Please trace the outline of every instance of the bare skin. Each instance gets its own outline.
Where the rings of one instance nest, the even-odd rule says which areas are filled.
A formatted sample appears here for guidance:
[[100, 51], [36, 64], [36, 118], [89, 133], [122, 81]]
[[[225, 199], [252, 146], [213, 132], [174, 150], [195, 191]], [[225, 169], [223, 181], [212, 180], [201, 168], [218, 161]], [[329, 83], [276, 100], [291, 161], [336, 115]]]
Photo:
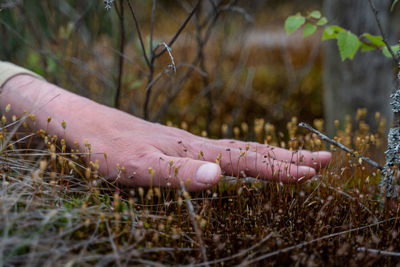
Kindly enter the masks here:
[[[332, 155], [325, 151], [313, 152], [303, 150], [296, 152], [257, 143], [242, 142], [233, 140], [213, 140], [193, 135], [183, 130], [145, 121], [126, 113], [94, 102], [86, 98], [74, 94], [47, 82], [28, 75], [17, 75], [9, 80], [3, 87], [0, 99], [0, 107], [3, 111], [7, 104], [11, 105], [11, 113], [22, 118], [24, 110], [36, 115], [36, 121], [33, 126], [36, 130], [47, 128], [49, 133], [61, 137], [66, 136], [67, 145], [73, 147], [74, 141], [78, 142], [81, 151], [86, 150], [84, 145], [86, 140], [91, 144], [92, 150], [91, 161], [99, 160], [100, 166], [100, 172], [106, 177], [119, 183], [130, 186], [166, 186], [179, 187], [179, 182], [183, 181], [188, 191], [195, 191], [207, 189], [218, 183], [222, 174], [233, 175], [246, 175], [266, 180], [279, 181], [286, 183], [297, 183], [309, 179], [315, 175], [317, 169], [327, 165]], [[51, 123], [47, 125], [48, 116], [52, 117]], [[66, 130], [62, 126], [62, 121], [66, 122]], [[122, 166], [126, 171], [121, 172]], [[107, 158], [103, 157], [106, 152]], [[116, 168], [119, 163], [120, 169]]]

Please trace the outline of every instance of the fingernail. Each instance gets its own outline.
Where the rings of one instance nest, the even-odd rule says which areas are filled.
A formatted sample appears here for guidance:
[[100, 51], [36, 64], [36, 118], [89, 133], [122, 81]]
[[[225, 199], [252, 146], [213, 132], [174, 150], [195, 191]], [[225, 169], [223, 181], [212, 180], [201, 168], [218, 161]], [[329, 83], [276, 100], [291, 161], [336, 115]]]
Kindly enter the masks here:
[[218, 174], [219, 170], [219, 166], [215, 164], [211, 163], [207, 163], [202, 165], [198, 168], [198, 169], [195, 176], [196, 181], [200, 183], [207, 184], [211, 184], [215, 183], [215, 179]]
[[331, 153], [327, 151], [317, 151], [319, 152], [314, 152], [312, 153], [314, 157], [315, 158], [322, 157], [326, 158], [324, 157], [330, 157], [331, 155]]
[[315, 174], [315, 169], [305, 166], [299, 166], [298, 169], [298, 173], [303, 176], [314, 176]]

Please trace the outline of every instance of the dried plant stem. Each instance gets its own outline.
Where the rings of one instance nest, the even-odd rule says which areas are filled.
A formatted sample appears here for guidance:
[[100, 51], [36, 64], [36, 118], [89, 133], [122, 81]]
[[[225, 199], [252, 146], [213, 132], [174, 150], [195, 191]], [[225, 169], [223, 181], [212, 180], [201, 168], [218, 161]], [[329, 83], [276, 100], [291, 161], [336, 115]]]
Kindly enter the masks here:
[[339, 142], [336, 141], [328, 137], [315, 129], [308, 124], [303, 122], [299, 122], [298, 126], [306, 129], [314, 133], [324, 141], [337, 147], [341, 149], [355, 157], [361, 159], [372, 166], [379, 169], [379, 170], [383, 170], [385, 168], [376, 162], [369, 158], [368, 157], [356, 154], [354, 150], [348, 148]]
[[[159, 121], [161, 117], [166, 111], [171, 102], [175, 99], [189, 76], [190, 76], [194, 69], [191, 68], [186, 71], [186, 73], [182, 75], [180, 80], [176, 84], [170, 91], [171, 91], [167, 96], [161, 105], [154, 118], [155, 121]], [[204, 47], [209, 40], [212, 32], [220, 15], [221, 15], [222, 11], [218, 7], [217, 11], [213, 10], [206, 17], [210, 19], [205, 20], [205, 25], [203, 26], [205, 30], [202, 41]], [[196, 66], [199, 64], [201, 57], [200, 51], [197, 51], [197, 55], [189, 65]], [[227, 6], [233, 6], [238, 0], [232, 0]], [[211, 22], [207, 21], [211, 20]]]
[[122, 84], [123, 67], [124, 63], [124, 58], [125, 36], [124, 13], [124, 0], [120, 0], [120, 10], [119, 12], [117, 7], [116, 9], [117, 13], [120, 20], [120, 39], [119, 56], [118, 75], [117, 82], [116, 95], [115, 93], [114, 105], [116, 108], [120, 108], [120, 96]]
[[[207, 74], [202, 76], [203, 88], [210, 88], [210, 83], [207, 71], [205, 66], [204, 49], [204, 45], [202, 36], [203, 26], [200, 21], [200, 20], [202, 9], [200, 5], [195, 17], [196, 31], [196, 37], [198, 49], [198, 51], [200, 59], [199, 63], [199, 67], [201, 71]], [[208, 102], [208, 111], [206, 129], [207, 132], [210, 132], [210, 126], [212, 122], [213, 118], [213, 109], [214, 109], [212, 101], [213, 97], [212, 96], [212, 89], [208, 90], [207, 91], [205, 95], [206, 95]]]
[[400, 252], [385, 251], [381, 250], [374, 249], [362, 247], [358, 247], [360, 248], [357, 248], [357, 251], [367, 252], [374, 253], [379, 255], [392, 256], [400, 257]]
[[396, 219], [396, 217], [394, 217], [384, 220], [371, 224], [343, 231], [340, 232], [327, 235], [314, 239], [310, 241], [306, 241], [299, 244], [282, 249], [269, 253], [260, 256], [249, 261], [244, 262], [236, 266], [248, 266], [254, 263], [273, 256], [277, 255], [281, 253], [285, 253], [291, 251], [291, 250], [301, 248], [307, 245], [323, 240], [336, 237], [341, 235], [346, 234], [353, 232], [358, 231], [375, 226], [379, 225], [383, 223], [391, 221]]
[[180, 186], [180, 187], [183, 193], [185, 201], [190, 217], [193, 227], [197, 237], [200, 248], [201, 254], [204, 262], [206, 263], [205, 266], [209, 266], [208, 261], [206, 248], [204, 242], [202, 238], [202, 233], [200, 228], [196, 219], [196, 215], [193, 204], [192, 203], [190, 199], [190, 196], [185, 187], [184, 183], [181, 178], [180, 180], [179, 178]]
[[[172, 38], [168, 43], [168, 47], [171, 47], [180, 35], [184, 29], [195, 13], [199, 7], [202, 0], [198, 0], [195, 6], [189, 14], [183, 23]], [[157, 58], [167, 51], [167, 50], [165, 47], [164, 49], [159, 52], [160, 53], [155, 54], [153, 58], [155, 59]]]
[[[146, 52], [143, 45], [142, 46], [143, 52], [145, 56], [146, 61], [149, 68], [148, 82], [148, 86], [146, 88], [143, 112], [144, 119], [149, 119], [148, 108], [152, 91], [155, 66], [154, 67], [155, 60], [167, 51], [171, 59], [172, 63], [171, 65], [174, 71], [176, 71], [175, 63], [171, 53], [171, 48], [170, 48], [180, 35], [198, 8], [202, 0], [198, 0], [197, 4], [195, 6], [186, 18], [183, 23], [172, 38], [167, 44], [162, 42], [162, 46], [165, 48], [156, 54], [156, 51], [160, 45], [153, 49], [153, 36], [154, 24], [156, 5], [156, 1], [153, 2], [152, 15], [151, 23], [150, 28], [150, 42], [151, 56], [150, 61], [147, 57]], [[134, 16], [135, 23], [137, 26], [137, 30], [141, 40], [141, 36], [136, 18], [134, 15], [133, 9], [129, 3], [131, 10], [132, 15]]]
[[262, 244], [269, 239], [275, 234], [271, 232], [271, 233], [266, 236], [261, 240], [252, 246], [244, 250], [242, 250], [238, 253], [230, 256], [211, 261], [201, 263], [201, 264], [192, 265], [190, 266], [196, 267], [200, 267], [211, 264], [217, 264], [232, 260], [239, 257], [243, 256], [252, 251], [256, 248]]
[[143, 54], [145, 60], [147, 65], [150, 67], [151, 65], [147, 54], [146, 51], [143, 40], [141, 32], [135, 12], [133, 7], [131, 4], [130, 0], [128, 0], [128, 5], [132, 15], [133, 19], [135, 23], [136, 30], [138, 34], [138, 36], [142, 50]]
[[119, 255], [117, 247], [113, 239], [113, 236], [110, 229], [108, 221], [106, 221], [106, 226], [109, 238], [109, 241], [111, 245], [113, 251], [114, 257], [116, 261], [117, 266], [122, 266], [121, 263], [120, 259], [120, 255]]
[[364, 209], [369, 213], [370, 213], [372, 217], [373, 217], [375, 222], [379, 221], [378, 220], [377, 218], [370, 209], [369, 209], [357, 199], [355, 198], [343, 191], [331, 186], [324, 183], [323, 184], [323, 185], [336, 192], [348, 198], [353, 201], [357, 202], [357, 203], [360, 207]]

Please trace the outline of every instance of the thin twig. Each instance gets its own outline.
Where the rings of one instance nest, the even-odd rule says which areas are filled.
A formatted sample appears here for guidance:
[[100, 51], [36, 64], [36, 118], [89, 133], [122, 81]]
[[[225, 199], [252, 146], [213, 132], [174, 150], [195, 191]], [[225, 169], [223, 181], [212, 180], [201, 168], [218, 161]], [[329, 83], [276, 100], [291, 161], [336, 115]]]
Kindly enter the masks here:
[[186, 189], [183, 181], [179, 177], [180, 186], [184, 196], [186, 205], [188, 210], [193, 227], [197, 237], [201, 252], [203, 260], [206, 263], [205, 266], [209, 266], [208, 262], [207, 253], [204, 242], [202, 238], [202, 233], [197, 221], [195, 211], [192, 203], [190, 199], [190, 196]]
[[[198, 52], [200, 56], [200, 60], [199, 65], [200, 69], [204, 72], [207, 73], [207, 71], [205, 65], [204, 48], [204, 44], [202, 36], [202, 34], [204, 26], [201, 26], [201, 24], [200, 19], [202, 10], [201, 5], [198, 10], [198, 12], [196, 12], [195, 20], [196, 28], [196, 37], [198, 49]], [[208, 101], [208, 111], [206, 129], [207, 132], [210, 132], [210, 126], [212, 122], [214, 117], [213, 115], [214, 111], [213, 98], [212, 90], [208, 90], [206, 94], [205, 94]], [[206, 76], [202, 76], [203, 88], [211, 88], [209, 79], [208, 75]], [[215, 6], [214, 11], [216, 15], [218, 12], [217, 8]]]
[[272, 232], [266, 236], [261, 240], [252, 246], [246, 249], [241, 251], [236, 254], [226, 257], [211, 261], [200, 263], [201, 264], [192, 265], [190, 266], [197, 267], [201, 267], [206, 265], [207, 264], [212, 264], [212, 265], [221, 263], [226, 262], [245, 255], [253, 250], [262, 244], [273, 236], [275, 234]]
[[363, 247], [359, 247], [358, 249], [357, 247], [357, 251], [367, 252], [374, 253], [379, 255], [392, 256], [400, 257], [400, 252], [385, 251], [381, 250], [367, 248]]
[[396, 217], [393, 217], [388, 219], [384, 220], [371, 224], [343, 231], [340, 232], [327, 235], [314, 239], [310, 241], [306, 241], [296, 245], [287, 247], [283, 249], [277, 250], [273, 252], [266, 254], [260, 256], [249, 261], [244, 262], [236, 266], [248, 266], [254, 263], [262, 260], [279, 254], [288, 252], [294, 249], [298, 249], [310, 244], [323, 240], [339, 236], [341, 235], [350, 233], [372, 227], [387, 222], [389, 222], [396, 219]]
[[133, 7], [131, 4], [130, 0], [128, 0], [128, 5], [132, 15], [133, 19], [135, 23], [136, 30], [138, 34], [139, 39], [143, 53], [144, 58], [148, 66], [151, 67], [151, 65], [147, 55], [146, 50], [144, 45], [142, 36], [138, 22], [137, 18], [136, 17]]
[[314, 133], [319, 136], [322, 140], [335, 146], [349, 153], [353, 156], [357, 158], [359, 158], [376, 168], [383, 170], [384, 168], [376, 162], [369, 158], [365, 156], [360, 155], [356, 155], [354, 151], [348, 148], [339, 142], [336, 141], [328, 137], [315, 129], [308, 124], [303, 122], [300, 122], [297, 126], [302, 127]]
[[[202, 0], [198, 0], [195, 6], [189, 14], [183, 23], [172, 38], [168, 43], [168, 47], [171, 47], [180, 35], [188, 23], [199, 7]], [[155, 59], [157, 58], [167, 51], [167, 50], [165, 47], [164, 49], [159, 52], [160, 53], [155, 54], [153, 58]]]
[[395, 55], [385, 36], [378, 14], [378, 12], [372, 0], [368, 0], [369, 2], [369, 4], [374, 14], [378, 27], [384, 42], [395, 64], [399, 64], [398, 58]]
[[[195, 6], [188, 16], [187, 16], [185, 20], [168, 44], [163, 43], [164, 49], [156, 54], [156, 50], [161, 46], [159, 45], [153, 50], [152, 48], [153, 28], [155, 12], [155, 1], [153, 4], [152, 19], [150, 32], [151, 45], [150, 43], [151, 51], [151, 58], [149, 62], [146, 55], [146, 57], [149, 69], [148, 81], [148, 85], [146, 89], [144, 102], [143, 113], [144, 119], [148, 119], [149, 117], [148, 107], [150, 100], [152, 89], [154, 73], [154, 63], [156, 59], [167, 51], [169, 52], [171, 58], [173, 63], [174, 71], [176, 70], [175, 64], [173, 60], [172, 54], [170, 52], [170, 48], [180, 35], [198, 8], [199, 5], [202, 0], [198, 0], [197, 4]], [[139, 34], [140, 39], [140, 34], [139, 30], [138, 30]], [[135, 21], [136, 24], [136, 18]], [[145, 49], [144, 52], [145, 54]]]
[[[188, 69], [186, 73], [182, 75], [181, 79], [177, 82], [175, 87], [171, 90], [161, 105], [159, 109], [154, 117], [155, 122], [156, 121], [160, 120], [161, 115], [164, 114], [169, 105], [170, 105], [177, 96], [183, 85], [186, 81], [193, 71], [192, 67], [191, 69]], [[212, 20], [209, 24], [208, 28], [206, 30], [202, 41], [204, 46], [210, 40], [211, 34], [214, 27], [222, 11], [218, 11], [216, 14], [214, 10], [210, 12], [214, 15]], [[196, 66], [200, 61], [201, 55], [202, 54], [198, 51], [196, 56], [191, 63], [191, 65]], [[234, 0], [228, 5], [233, 5], [237, 2]], [[207, 17], [211, 18], [211, 14]]]
[[172, 56], [172, 51], [170, 47], [164, 42], [160, 44], [166, 48], [164, 49], [167, 49], [169, 56], [171, 60], [171, 64], [168, 65], [168, 67], [172, 69], [174, 72], [175, 74], [176, 72], [176, 67], [173, 55]]
[[324, 183], [323, 184], [323, 185], [336, 192], [342, 195], [343, 195], [353, 201], [357, 202], [357, 203], [360, 207], [364, 209], [371, 214], [371, 215], [374, 219], [375, 222], [379, 221], [378, 220], [377, 218], [371, 210], [369, 209], [357, 199], [353, 197], [347, 193], [343, 191], [331, 186]]
[[150, 47], [151, 55], [152, 59], [154, 57], [153, 44], [153, 36], [154, 30], [155, 16], [157, 5], [157, 0], [153, 0], [152, 13], [151, 17], [150, 32]]
[[124, 0], [120, 0], [120, 7], [121, 9], [119, 13], [117, 8], [116, 10], [120, 20], [120, 41], [119, 56], [118, 77], [117, 84], [116, 93], [114, 101], [114, 106], [117, 108], [121, 107], [120, 106], [120, 97], [122, 82], [124, 59], [123, 54], [124, 56], [125, 36], [125, 35], [124, 14]]
[[106, 221], [106, 226], [109, 237], [109, 241], [113, 250], [113, 254], [116, 261], [117, 266], [122, 266], [121, 264], [120, 257], [118, 253], [118, 250], [115, 243], [113, 239], [113, 237], [111, 233], [108, 221]]

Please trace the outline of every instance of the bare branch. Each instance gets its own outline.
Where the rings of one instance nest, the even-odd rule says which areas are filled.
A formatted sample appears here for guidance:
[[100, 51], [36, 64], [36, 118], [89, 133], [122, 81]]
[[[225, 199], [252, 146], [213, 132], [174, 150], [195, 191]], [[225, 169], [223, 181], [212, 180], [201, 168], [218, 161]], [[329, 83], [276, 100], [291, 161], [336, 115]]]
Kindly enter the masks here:
[[335, 146], [349, 153], [353, 156], [357, 158], [359, 158], [376, 168], [382, 170], [385, 168], [371, 159], [367, 157], [361, 155], [355, 154], [354, 150], [352, 150], [348, 148], [342, 144], [328, 137], [315, 129], [306, 123], [302, 122], [297, 125], [300, 127], [302, 127], [318, 135], [322, 140]]
[[382, 27], [381, 24], [378, 14], [378, 12], [372, 0], [368, 0], [369, 2], [369, 4], [374, 14], [378, 27], [383, 39], [383, 41], [385, 44], [395, 64], [399, 64], [399, 60], [398, 59], [395, 55], [390, 45], [389, 45]]
[[118, 75], [117, 82], [116, 95], [115, 93], [114, 106], [117, 108], [121, 107], [120, 106], [120, 100], [119, 102], [121, 92], [122, 82], [123, 69], [124, 59], [123, 55], [124, 53], [125, 39], [125, 35], [124, 14], [124, 0], [120, 0], [120, 7], [121, 9], [119, 13], [117, 8], [116, 8], [118, 16], [120, 20], [120, 39], [119, 58]]
[[[171, 47], [180, 35], [188, 23], [199, 7], [202, 0], [198, 0], [196, 5], [195, 6], [189, 14], [185, 20], [176, 33], [168, 43], [168, 47]], [[151, 59], [153, 60], [157, 58], [167, 51], [167, 50], [165, 47], [164, 49], [159, 52], [160, 53], [155, 54], [153, 58]]]
[[376, 226], [386, 222], [392, 221], [396, 219], [397, 218], [393, 217], [386, 220], [384, 220], [367, 225], [356, 228], [351, 229], [336, 233], [330, 234], [314, 239], [310, 241], [306, 241], [299, 244], [282, 249], [265, 254], [258, 257], [249, 261], [244, 262], [236, 266], [247, 266], [260, 261], [267, 258], [277, 255], [281, 253], [285, 253], [297, 248], [297, 249], [316, 242], [326, 239], [334, 238], [334, 237], [353, 232], [363, 230], [369, 228], [373, 226]]
[[386, 251], [374, 249], [362, 247], [358, 247], [357, 250], [357, 251], [368, 252], [380, 255], [391, 256], [400, 257], [400, 252]]
[[130, 0], [128, 0], [128, 5], [132, 15], [138, 35], [141, 46], [145, 60], [147, 64], [149, 67], [150, 69], [151, 65], [147, 55], [146, 50], [144, 45], [142, 36], [138, 22], [132, 5], [131, 4]]
[[152, 13], [151, 17], [150, 30], [150, 47], [151, 55], [152, 59], [154, 57], [153, 44], [153, 36], [154, 30], [155, 16], [157, 4], [157, 0], [153, 0]]

